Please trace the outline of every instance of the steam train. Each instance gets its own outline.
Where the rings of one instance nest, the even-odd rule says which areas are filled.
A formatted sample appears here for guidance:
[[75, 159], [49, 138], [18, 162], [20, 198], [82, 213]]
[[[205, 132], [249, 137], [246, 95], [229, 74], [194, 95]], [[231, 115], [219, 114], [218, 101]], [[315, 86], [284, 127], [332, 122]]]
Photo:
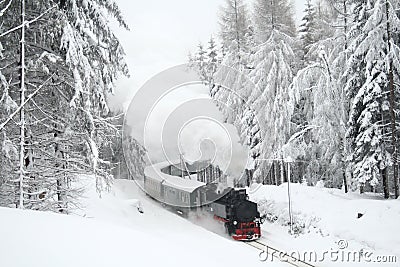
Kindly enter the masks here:
[[257, 209], [257, 204], [248, 200], [248, 196], [245, 189], [221, 188], [217, 182], [201, 182], [197, 180], [196, 174], [196, 170], [191, 171], [187, 167], [185, 175], [167, 161], [146, 167], [143, 182], [143, 189], [149, 196], [175, 209], [182, 214], [186, 214], [190, 211], [197, 210], [204, 210], [210, 213], [217, 220], [223, 223], [227, 233], [236, 240], [254, 240], [261, 237], [261, 232], [260, 227], [262, 220]]
[[236, 240], [255, 240], [261, 237], [260, 225], [263, 222], [257, 209], [257, 204], [248, 200], [248, 196], [245, 189], [236, 190], [230, 187], [227, 192], [223, 194], [223, 196], [210, 204], [210, 210], [214, 216], [215, 219], [224, 223], [227, 233]]

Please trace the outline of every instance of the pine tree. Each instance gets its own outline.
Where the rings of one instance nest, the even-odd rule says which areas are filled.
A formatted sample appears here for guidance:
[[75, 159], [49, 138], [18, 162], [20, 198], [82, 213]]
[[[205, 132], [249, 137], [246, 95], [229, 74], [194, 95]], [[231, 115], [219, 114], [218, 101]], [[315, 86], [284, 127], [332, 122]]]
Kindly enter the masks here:
[[124, 135], [123, 142], [124, 150], [124, 154], [129, 173], [129, 179], [139, 179], [141, 180], [144, 176], [144, 166], [149, 163], [145, 160], [146, 152], [145, 148], [141, 145], [135, 139], [128, 135]]
[[[299, 94], [295, 115], [292, 119], [294, 126], [290, 143], [285, 146], [292, 153], [292, 157], [305, 162], [298, 167], [310, 184], [315, 184], [319, 179], [324, 179], [326, 186], [339, 188], [344, 186], [345, 192], [348, 192], [345, 161], [347, 145], [345, 141], [345, 124], [348, 119], [348, 98], [343, 89], [346, 81], [343, 77], [344, 66], [347, 61], [347, 22], [346, 1], [342, 3], [335, 2], [335, 7], [328, 7], [333, 3], [318, 3], [318, 12], [314, 10], [312, 28], [305, 33], [313, 33], [311, 43], [307, 45], [306, 66], [298, 72], [292, 84], [293, 90]], [[322, 24], [335, 26], [335, 30], [323, 28]], [[339, 15], [332, 14], [330, 9], [334, 9]], [[328, 14], [323, 16], [319, 14]]]
[[[26, 1], [20, 2], [14, 1], [5, 12], [1, 42], [4, 48], [4, 60], [0, 64], [6, 76], [18, 78], [15, 57], [21, 35], [19, 31], [13, 30], [19, 28], [14, 18], [19, 12], [21, 2], [26, 4], [26, 20], [30, 22], [29, 27], [22, 27], [25, 31], [25, 73], [26, 101], [18, 94], [20, 90], [12, 83], [5, 82], [8, 92], [3, 99], [8, 99], [7, 94], [15, 102], [25, 104], [13, 109], [14, 113], [9, 113], [2, 117], [2, 129], [5, 144], [14, 141], [17, 131], [21, 130], [20, 136], [25, 140], [20, 143], [20, 160], [24, 174], [21, 185], [19, 207], [66, 212], [73, 205], [72, 201], [80, 189], [74, 186], [73, 181], [77, 179], [78, 174], [93, 173], [97, 176], [97, 189], [101, 192], [111, 181], [108, 162], [103, 161], [100, 154], [103, 145], [109, 143], [114, 130], [106, 116], [108, 111], [104, 95], [114, 89], [113, 83], [118, 73], [127, 74], [127, 69], [123, 59], [123, 50], [108, 25], [106, 12], [112, 15], [122, 26], [126, 26], [115, 3], [111, 1], [90, 1], [78, 2], [73, 0], [56, 2], [48, 1]], [[0, 198], [3, 206], [16, 203], [16, 171], [14, 167], [6, 174], [7, 179], [0, 187]], [[12, 117], [16, 114], [24, 115], [25, 127], [13, 123]], [[18, 161], [13, 160], [11, 166], [16, 166]]]
[[256, 27], [256, 32], [257, 40], [262, 43], [268, 40], [273, 30], [276, 30], [292, 37], [296, 37], [296, 28], [293, 16], [294, 16], [293, 6], [291, 2], [287, 0], [256, 0], [254, 7], [254, 19]]
[[[283, 141], [287, 136], [286, 132], [276, 131], [277, 127], [288, 127], [290, 119], [283, 122], [285, 116], [291, 117], [291, 105], [285, 102], [292, 97], [287, 90], [293, 76], [293, 68], [295, 64], [293, 51], [294, 41], [285, 31], [295, 36], [295, 31], [292, 8], [287, 1], [274, 1], [274, 7], [280, 13], [267, 13], [270, 19], [264, 19], [263, 23], [276, 23], [263, 29], [256, 23], [254, 28], [248, 23], [249, 27], [240, 27], [243, 38], [238, 48], [231, 43], [225, 46], [228, 50], [222, 63], [225, 67], [218, 69], [214, 78], [229, 89], [215, 86], [211, 88], [211, 95], [224, 114], [226, 122], [231, 123], [238, 129], [241, 141], [249, 146], [249, 157], [253, 163], [247, 167], [248, 181], [253, 180], [251, 176], [255, 170], [259, 168], [259, 158], [270, 156], [278, 151], [278, 147], [284, 143]], [[228, 24], [221, 24], [221, 32], [229, 34], [231, 40], [235, 40], [234, 23]], [[259, 170], [255, 172], [257, 178], [261, 179], [262, 173], [267, 167], [262, 165]], [[261, 45], [257, 45], [259, 36], [268, 36]], [[266, 4], [260, 1], [259, 13]], [[221, 19], [226, 22], [227, 8]], [[282, 16], [282, 20], [275, 20], [275, 16]], [[231, 10], [235, 10], [234, 4], [231, 0]], [[271, 119], [271, 113], [278, 117]], [[278, 125], [272, 125], [275, 118]], [[273, 144], [274, 148], [270, 150], [269, 144]], [[221, 38], [226, 42], [223, 33]], [[240, 57], [236, 55], [241, 50]], [[236, 21], [232, 18], [229, 22]], [[262, 29], [266, 32], [259, 32]]]
[[[250, 75], [260, 91], [254, 90], [249, 97], [248, 101], [256, 112], [258, 118], [263, 119], [260, 123], [262, 126], [261, 130], [262, 142], [262, 152], [261, 156], [265, 159], [277, 158], [282, 156], [282, 148], [288, 139], [290, 131], [290, 122], [294, 109], [294, 101], [295, 97], [294, 92], [290, 90], [290, 85], [292, 81], [294, 74], [293, 64], [295, 60], [295, 55], [292, 48], [294, 44], [294, 39], [278, 30], [274, 30], [271, 34], [270, 39], [261, 46], [254, 56], [255, 69], [251, 71]], [[271, 164], [267, 161], [263, 161], [258, 171], [254, 173], [256, 179], [262, 176], [262, 169], [267, 170]]]
[[[397, 179], [396, 146], [396, 135], [394, 126], [396, 117], [392, 115], [397, 112], [397, 108], [393, 105], [394, 89], [391, 85], [393, 74], [393, 61], [399, 59], [398, 48], [390, 33], [392, 29], [400, 28], [399, 20], [390, 3], [382, 0], [378, 0], [373, 3], [368, 1], [366, 6], [362, 1], [357, 1], [354, 15], [358, 21], [355, 25], [355, 30], [361, 33], [352, 40], [353, 55], [351, 55], [348, 74], [349, 78], [347, 89], [350, 95], [354, 96], [352, 102], [347, 136], [354, 141], [350, 159], [354, 165], [355, 181], [362, 189], [368, 182], [372, 187], [382, 184], [385, 199], [389, 197], [388, 168], [394, 164], [393, 176]], [[355, 73], [362, 69], [362, 77]]]
[[250, 22], [247, 7], [243, 0], [225, 0], [226, 5], [222, 9], [222, 13], [220, 17], [220, 36], [222, 40], [223, 46], [227, 49], [235, 53], [235, 56], [240, 60], [242, 53], [247, 51], [248, 48], [246, 44], [247, 44], [246, 37], [249, 30]]
[[390, 93], [390, 108], [391, 138], [392, 146], [393, 168], [393, 179], [395, 195], [395, 198], [398, 198], [400, 193], [399, 191], [398, 162], [398, 136], [396, 126], [398, 110], [396, 103], [397, 98], [397, 91], [395, 87], [395, 81], [398, 82], [399, 80], [398, 69], [397, 72], [397, 77], [395, 78], [394, 62], [399, 63], [400, 51], [399, 46], [400, 42], [395, 35], [396, 29], [398, 30], [400, 27], [400, 19], [396, 13], [394, 8], [389, 0], [385, 0], [381, 5], [385, 5], [386, 19], [386, 48], [389, 55], [387, 65], [388, 63], [388, 69], [385, 70], [388, 71], [388, 90]]
[[315, 9], [311, 1], [312, 0], [307, 0], [306, 3], [306, 8], [304, 12], [305, 14], [303, 18], [302, 19], [303, 23], [300, 25], [300, 29], [299, 31], [301, 35], [300, 36], [301, 41], [302, 39], [302, 43], [304, 54], [305, 55], [307, 55], [309, 51], [309, 46], [313, 44], [319, 40], [315, 40], [315, 27], [316, 21], [315, 23], [316, 17]]
[[212, 36], [208, 43], [208, 47], [204, 48], [203, 44], [199, 43], [197, 51], [193, 55], [189, 55], [189, 63], [190, 67], [195, 69], [199, 75], [199, 78], [212, 88], [213, 86], [213, 77], [217, 70], [218, 66], [221, 62], [223, 56], [221, 55], [216, 42]]
[[207, 54], [207, 79], [208, 83], [212, 86], [213, 82], [213, 78], [217, 70], [218, 65], [221, 61], [221, 57], [219, 54], [218, 48], [215, 40], [211, 35], [211, 37], [208, 43]]

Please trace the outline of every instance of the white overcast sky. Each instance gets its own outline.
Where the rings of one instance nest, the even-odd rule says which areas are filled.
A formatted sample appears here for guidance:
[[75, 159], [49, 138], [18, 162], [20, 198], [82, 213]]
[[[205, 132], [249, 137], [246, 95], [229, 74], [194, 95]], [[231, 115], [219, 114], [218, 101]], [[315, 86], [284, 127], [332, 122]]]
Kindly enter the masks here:
[[[186, 62], [189, 51], [193, 51], [199, 42], [207, 42], [211, 35], [215, 35], [218, 31], [218, 15], [220, 6], [224, 4], [225, 0], [116, 0], [122, 11], [123, 15], [131, 29], [129, 32], [121, 29], [117, 29], [117, 34], [123, 45], [125, 50], [129, 67], [130, 68], [131, 78], [127, 79], [123, 78], [118, 81], [115, 96], [111, 97], [110, 101], [112, 106], [118, 108], [122, 107], [122, 103], [126, 103], [144, 82], [149, 79], [154, 75], [167, 68]], [[293, 0], [296, 9], [297, 21], [301, 18], [304, 7], [305, 0]], [[251, 6], [252, 0], [247, 0]]]

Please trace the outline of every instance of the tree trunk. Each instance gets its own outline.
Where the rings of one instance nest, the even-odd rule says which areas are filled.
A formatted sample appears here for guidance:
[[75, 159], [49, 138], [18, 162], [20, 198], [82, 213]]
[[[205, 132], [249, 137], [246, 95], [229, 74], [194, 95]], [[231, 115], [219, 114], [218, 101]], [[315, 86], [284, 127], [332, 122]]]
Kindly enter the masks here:
[[[345, 51], [347, 50], [348, 46], [348, 39], [347, 35], [348, 27], [347, 8], [347, 0], [343, 0], [344, 16], [344, 33], [345, 41], [344, 43], [345, 47]], [[346, 63], [347, 61], [347, 55], [346, 57]]]
[[390, 197], [389, 190], [389, 188], [387, 176], [387, 170], [385, 167], [382, 171], [381, 169], [382, 180], [384, 193], [384, 198], [387, 199]]
[[274, 163], [272, 162], [270, 173], [270, 179], [271, 183], [269, 184], [274, 185], [276, 184], [274, 174], [275, 176], [275, 172]]
[[[25, 110], [23, 106], [20, 111], [20, 136], [19, 171], [19, 202], [18, 207], [22, 210], [24, 207], [24, 183], [25, 167], [24, 169], [25, 163]], [[20, 68], [21, 66], [20, 75], [20, 105], [22, 106], [25, 101], [25, 89], [26, 91], [25, 84], [25, 0], [21, 0], [21, 25], [22, 23], [21, 32], [20, 57]]]
[[65, 213], [67, 212], [67, 208], [66, 189], [66, 178], [64, 177], [59, 177], [57, 180], [57, 191], [58, 203], [59, 209], [57, 210], [61, 213]]
[[[64, 213], [66, 213], [68, 208], [67, 205], [67, 189], [68, 187], [67, 182], [67, 178], [65, 173], [64, 173], [59, 177], [57, 179], [57, 196], [58, 200], [59, 212]], [[62, 163], [61, 162], [61, 166], [58, 164], [56, 164], [56, 167], [61, 167], [62, 169], [66, 169], [65, 162], [65, 154], [63, 150], [64, 148], [60, 149], [58, 143], [55, 148], [55, 153], [56, 157], [60, 158]], [[54, 135], [56, 138], [58, 135], [57, 131]]]
[[285, 176], [284, 169], [284, 162], [282, 159], [280, 162], [280, 180], [281, 184], [284, 183], [284, 174]]
[[348, 193], [348, 187], [346, 175], [344, 159], [345, 143], [344, 138], [342, 138], [340, 144], [341, 142], [341, 149], [340, 153], [341, 157], [341, 169], [343, 180], [343, 182], [345, 193]]
[[395, 103], [394, 85], [393, 72], [393, 64], [391, 61], [390, 66], [389, 78], [390, 80], [389, 84], [390, 88], [390, 98], [391, 106], [390, 110], [391, 114], [392, 143], [393, 151], [393, 177], [395, 193], [395, 198], [399, 198], [398, 166], [397, 144], [396, 121], [396, 117], [394, 109]]
[[274, 4], [274, 0], [271, 0], [271, 23], [273, 31], [275, 28], [275, 17], [274, 10], [275, 12], [274, 8], [275, 8]]
[[288, 182], [288, 178], [286, 166], [285, 162], [283, 160], [281, 161], [283, 172], [283, 177], [282, 182], [285, 183], [283, 182]]
[[237, 50], [237, 55], [239, 63], [240, 63], [240, 40], [239, 29], [238, 12], [237, 0], [234, 0], [235, 17], [236, 34]]
[[344, 187], [345, 193], [348, 193], [348, 186], [346, 176], [345, 170], [342, 168], [343, 183]]
[[[344, 161], [345, 155], [345, 148], [346, 142], [344, 138], [341, 138], [341, 145], [342, 151], [340, 152], [341, 156], [341, 168], [345, 193], [348, 193], [348, 185], [346, 175], [345, 159]], [[348, 29], [348, 23], [347, 4], [347, 0], [343, 0], [343, 4], [344, 22], [344, 35], [345, 39], [344, 43], [344, 47], [345, 59], [347, 63], [348, 61], [347, 53], [348, 45], [348, 35], [347, 37]], [[345, 111], [348, 107], [348, 101], [346, 100], [345, 109], [344, 107]], [[346, 84], [347, 82], [347, 78], [345, 82]]]
[[[393, 73], [393, 61], [389, 58], [390, 62], [389, 63], [389, 80], [390, 102], [391, 126], [392, 133], [391, 134], [392, 139], [393, 157], [393, 176], [395, 191], [395, 198], [399, 197], [398, 173], [397, 151], [396, 128], [395, 102], [394, 80]], [[386, 8], [387, 30], [387, 39], [388, 53], [391, 49], [390, 38], [391, 40], [391, 35], [389, 19], [389, 4], [388, 0], [386, 0]], [[386, 192], [385, 195], [386, 198]]]
[[273, 184], [272, 179], [272, 169], [273, 171], [272, 165], [271, 165], [268, 172], [266, 184], [271, 185]]

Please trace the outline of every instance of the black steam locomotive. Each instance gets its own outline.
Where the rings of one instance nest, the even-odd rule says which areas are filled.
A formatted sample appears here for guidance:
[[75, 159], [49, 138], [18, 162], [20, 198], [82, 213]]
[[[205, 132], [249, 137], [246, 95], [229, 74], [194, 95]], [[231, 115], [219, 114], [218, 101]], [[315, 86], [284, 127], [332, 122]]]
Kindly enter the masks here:
[[261, 234], [260, 227], [262, 220], [257, 209], [257, 204], [248, 200], [248, 196], [245, 189], [239, 189], [227, 188], [223, 190], [218, 190], [218, 183], [206, 183], [190, 179], [183, 179], [179, 177], [179, 173], [174, 175], [171, 171], [171, 167], [166, 163], [160, 163], [146, 168], [143, 183], [144, 188], [147, 194], [153, 198], [169, 206], [176, 208], [179, 213], [184, 214], [193, 209], [204, 209], [211, 213], [215, 219], [224, 223], [227, 232], [236, 240], [252, 240], [260, 238]]
[[224, 223], [226, 231], [230, 235], [236, 240], [254, 240], [261, 237], [260, 225], [262, 224], [262, 220], [258, 211], [256, 203], [248, 200], [248, 196], [245, 189], [238, 189], [228, 188], [221, 194], [222, 196], [209, 205], [209, 210], [213, 215], [215, 219]]

